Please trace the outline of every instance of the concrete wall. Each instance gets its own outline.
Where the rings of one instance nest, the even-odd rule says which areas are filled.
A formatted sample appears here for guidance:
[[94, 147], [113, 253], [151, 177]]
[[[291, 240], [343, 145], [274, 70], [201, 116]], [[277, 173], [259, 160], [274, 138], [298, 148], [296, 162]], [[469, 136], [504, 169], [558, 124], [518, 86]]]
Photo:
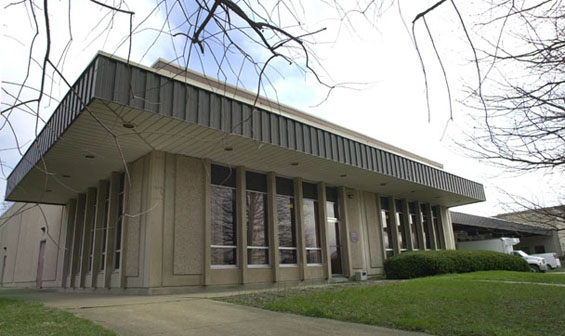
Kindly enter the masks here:
[[0, 278], [3, 286], [36, 287], [40, 245], [41, 241], [45, 241], [45, 247], [42, 280], [41, 287], [60, 287], [60, 256], [65, 252], [61, 242], [61, 236], [62, 220], [64, 216], [64, 207], [52, 205], [41, 205], [22, 203], [15, 203], [0, 217]]
[[[318, 281], [332, 278], [326, 217], [326, 186], [324, 182], [307, 181], [294, 177], [296, 227], [298, 265], [278, 265], [278, 228], [276, 216], [269, 215], [269, 265], [247, 266], [246, 234], [245, 201], [245, 167], [234, 168], [237, 179], [236, 197], [238, 240], [238, 266], [210, 266], [210, 161], [155, 151], [127, 165], [129, 174], [115, 173], [70, 201], [66, 207], [41, 206], [49, 221], [49, 232], [52, 240], [40, 231], [40, 227], [45, 226], [37, 206], [18, 205], [9, 210], [0, 231], [0, 240], [7, 256], [4, 284], [35, 286], [39, 243], [43, 239], [47, 240], [44, 286], [111, 289], [118, 288], [143, 289], [211, 285], [262, 284], [277, 282]], [[383, 233], [381, 220], [380, 197], [388, 197], [391, 204], [395, 204], [393, 196], [376, 194], [337, 185], [341, 232], [343, 276], [352, 278], [358, 270], [366, 272], [371, 276], [383, 276], [385, 253], [382, 242]], [[318, 192], [322, 264], [306, 264], [302, 199], [302, 182], [316, 183]], [[448, 209], [438, 206], [442, 239], [447, 249], [454, 249], [454, 240]], [[267, 173], [268, 213], [276, 213], [275, 173]], [[120, 176], [124, 176], [124, 204], [123, 215], [118, 214]], [[115, 243], [119, 239], [122, 243], [120, 268], [114, 270]], [[394, 222], [392, 226], [393, 242], [401, 225], [408, 226], [408, 222], [397, 224], [398, 216], [392, 216]], [[94, 245], [93, 267], [88, 266], [90, 240]], [[117, 236], [116, 223], [123, 217], [122, 236]], [[105, 267], [101, 267], [101, 248], [105, 238]], [[109, 224], [106, 236], [102, 235], [105, 215]], [[409, 200], [402, 200], [402, 212], [407, 213]], [[104, 212], [105, 194], [109, 200], [108, 214]], [[398, 241], [393, 244], [395, 253], [400, 253]], [[94, 225], [97, 230], [91, 231], [88, 225]]]

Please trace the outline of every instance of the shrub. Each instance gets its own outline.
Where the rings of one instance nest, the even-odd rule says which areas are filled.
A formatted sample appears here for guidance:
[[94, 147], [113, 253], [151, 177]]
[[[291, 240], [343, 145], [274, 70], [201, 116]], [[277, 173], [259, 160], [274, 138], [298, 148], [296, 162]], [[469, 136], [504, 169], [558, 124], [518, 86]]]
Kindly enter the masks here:
[[442, 250], [438, 251], [428, 251], [406, 252], [392, 257], [386, 260], [384, 264], [384, 268], [387, 278], [392, 279], [406, 279], [450, 273], [462, 273], [479, 271], [494, 270], [521, 271], [528, 272], [530, 269], [526, 261], [519, 257], [498, 252], [490, 251], [454, 250]]

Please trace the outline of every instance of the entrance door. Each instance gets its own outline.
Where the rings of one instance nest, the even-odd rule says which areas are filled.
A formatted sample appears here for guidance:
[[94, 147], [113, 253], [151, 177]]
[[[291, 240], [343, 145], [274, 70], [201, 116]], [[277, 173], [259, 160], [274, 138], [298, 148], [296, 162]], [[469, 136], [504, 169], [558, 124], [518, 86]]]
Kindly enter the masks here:
[[328, 218], [329, 247], [330, 251], [331, 265], [332, 275], [343, 275], [342, 264], [341, 241], [340, 228], [340, 224], [338, 220]]
[[44, 258], [46, 241], [44, 240], [40, 242], [40, 247], [39, 254], [37, 271], [36, 280], [36, 287], [38, 288], [42, 288], [42, 280], [44, 264]]

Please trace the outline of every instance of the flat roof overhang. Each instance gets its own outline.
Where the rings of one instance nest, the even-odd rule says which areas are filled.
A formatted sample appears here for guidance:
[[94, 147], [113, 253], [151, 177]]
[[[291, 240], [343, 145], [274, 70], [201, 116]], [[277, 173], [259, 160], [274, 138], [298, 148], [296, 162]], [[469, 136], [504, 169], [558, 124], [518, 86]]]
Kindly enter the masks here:
[[184, 81], [182, 77], [166, 75], [155, 69], [129, 63], [115, 57], [99, 54], [85, 70], [55, 111], [43, 130], [8, 178], [6, 199], [12, 201], [63, 204], [88, 188], [96, 186], [99, 180], [108, 178], [112, 171], [124, 171], [124, 164], [131, 162], [155, 150], [208, 159], [214, 162], [292, 177], [300, 177], [309, 181], [322, 181], [330, 185], [345, 186], [386, 195], [424, 201], [449, 207], [484, 201], [484, 191], [482, 185], [448, 173], [440, 169], [343, 136], [262, 108], [255, 108], [247, 102]]
[[508, 235], [525, 237], [528, 236], [552, 236], [552, 230], [541, 228], [536, 226], [519, 223], [495, 218], [479, 216], [456, 212], [451, 211], [451, 214], [454, 231], [458, 230], [463, 231], [481, 233], [493, 233], [501, 235]]

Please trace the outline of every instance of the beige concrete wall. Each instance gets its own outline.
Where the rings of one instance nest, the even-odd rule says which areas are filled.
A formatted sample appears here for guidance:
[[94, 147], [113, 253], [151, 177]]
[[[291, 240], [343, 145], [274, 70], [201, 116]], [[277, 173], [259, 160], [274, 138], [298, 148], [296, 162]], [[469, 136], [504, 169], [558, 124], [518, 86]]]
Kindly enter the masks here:
[[364, 244], [366, 244], [365, 233], [366, 219], [362, 211], [363, 199], [363, 193], [353, 189], [346, 189], [346, 202], [348, 218], [349, 236], [343, 238], [349, 240], [350, 249], [351, 267], [354, 273], [359, 270], [366, 271], [367, 267], [365, 257], [365, 253]]
[[380, 214], [378, 213], [377, 204], [378, 198], [374, 193], [366, 192], [362, 192], [363, 204], [363, 210], [365, 218], [365, 236], [364, 243], [365, 253], [368, 257], [366, 261], [367, 265], [367, 271], [369, 275], [382, 275], [384, 272], [383, 265], [384, 259], [384, 255], [382, 247], [382, 232], [380, 220]]
[[[59, 256], [65, 251], [60, 243], [61, 227], [64, 210], [64, 206], [48, 205], [39, 205], [23, 203], [15, 203], [0, 217], [0, 273], [4, 270], [4, 274], [0, 274], [3, 278], [3, 286], [14, 286], [35, 287], [37, 276], [40, 242], [45, 241], [45, 249], [42, 281], [42, 287], [61, 287], [61, 280], [58, 276], [60, 267]], [[3, 264], [6, 259], [6, 265]]]

